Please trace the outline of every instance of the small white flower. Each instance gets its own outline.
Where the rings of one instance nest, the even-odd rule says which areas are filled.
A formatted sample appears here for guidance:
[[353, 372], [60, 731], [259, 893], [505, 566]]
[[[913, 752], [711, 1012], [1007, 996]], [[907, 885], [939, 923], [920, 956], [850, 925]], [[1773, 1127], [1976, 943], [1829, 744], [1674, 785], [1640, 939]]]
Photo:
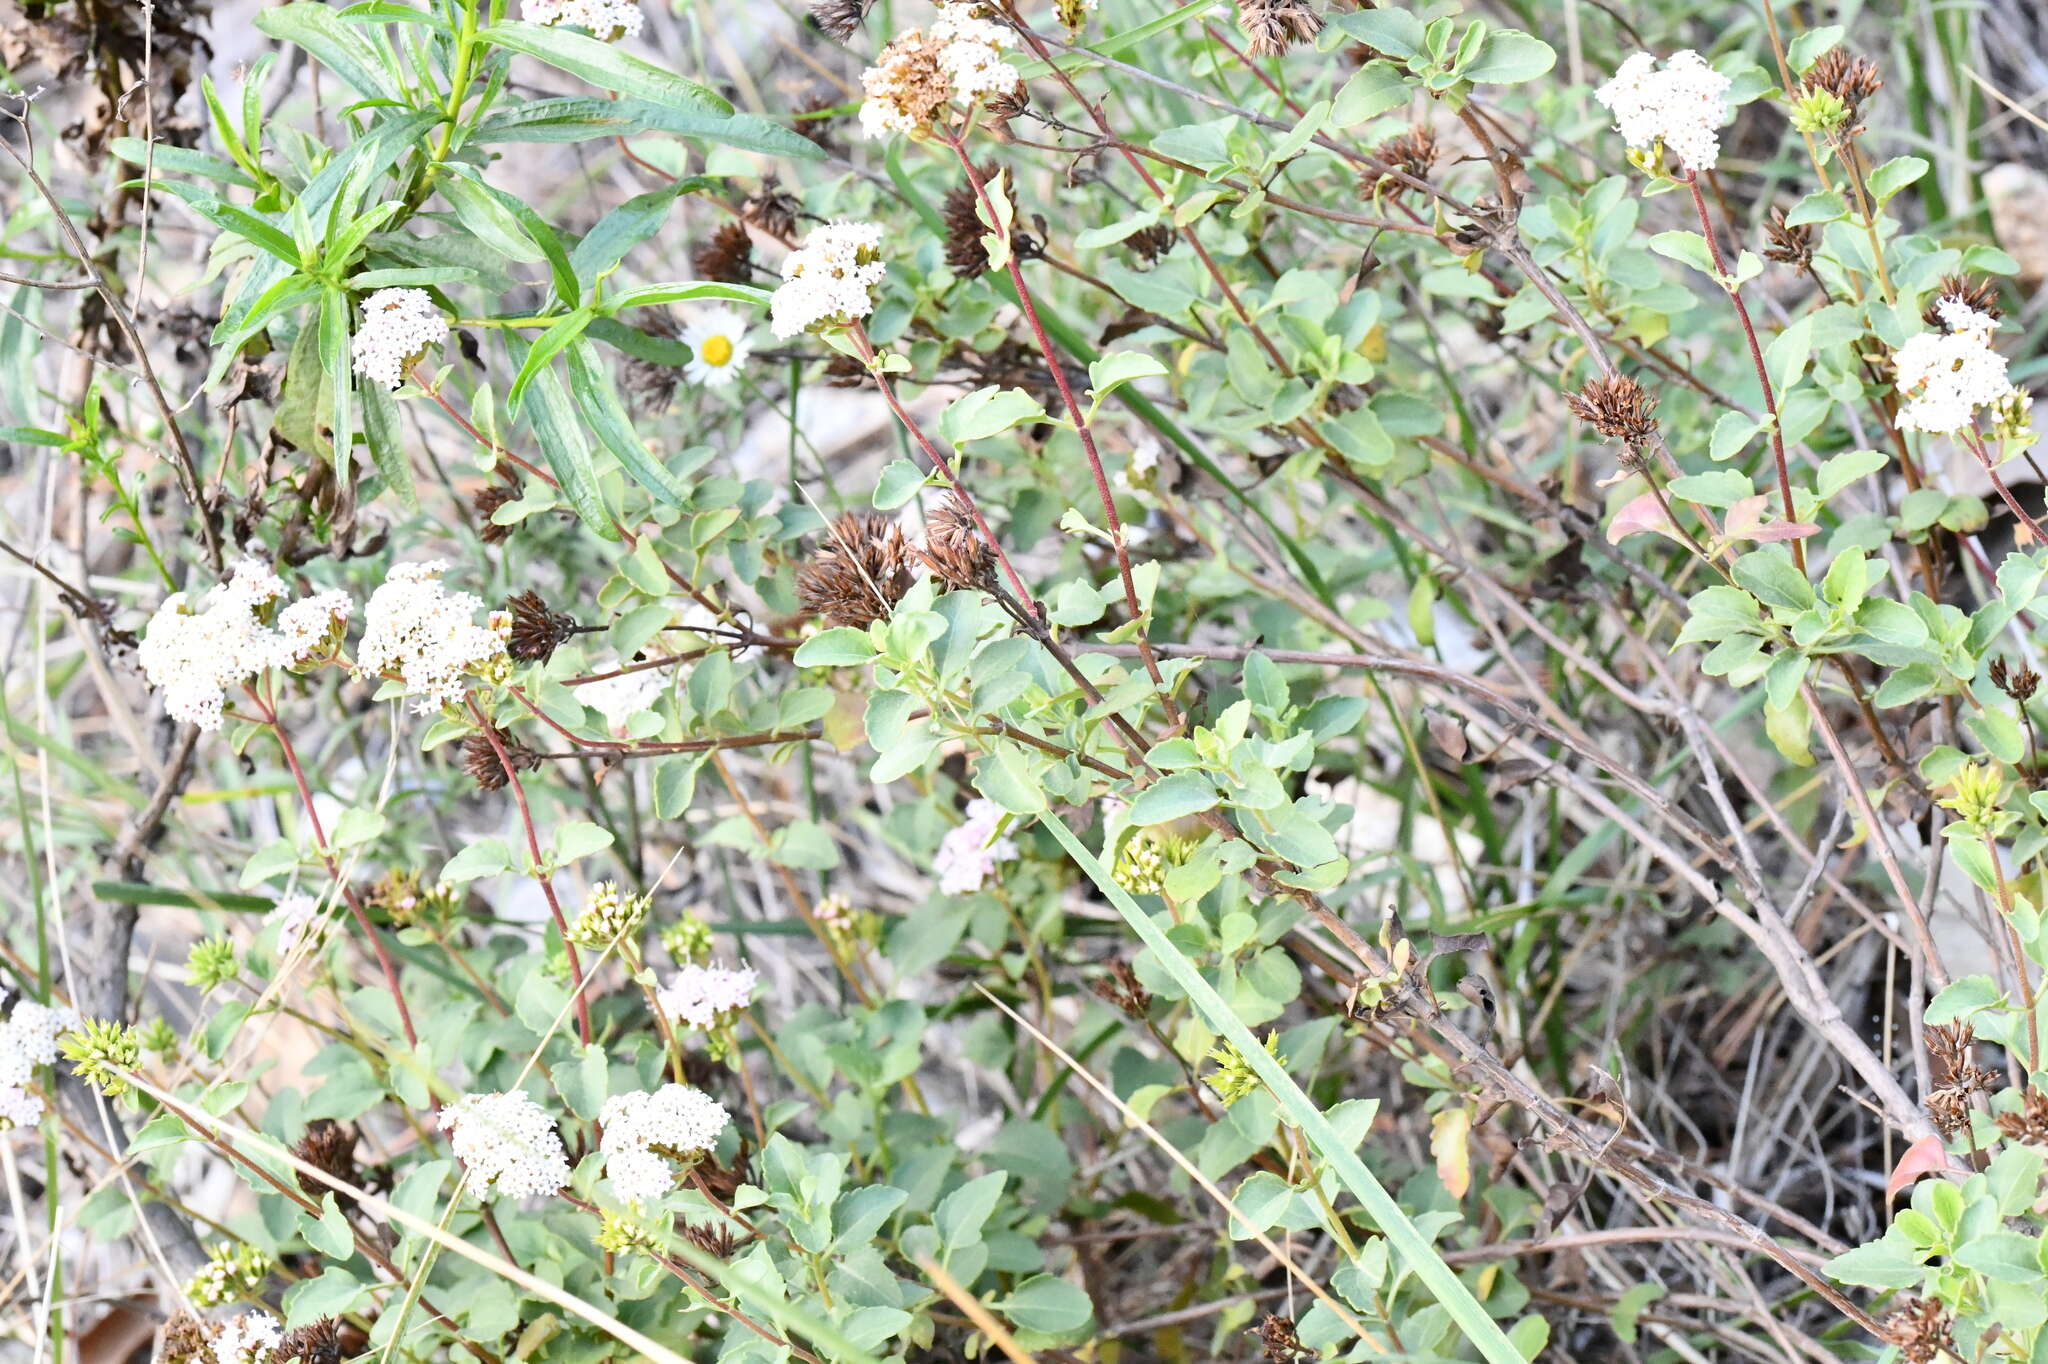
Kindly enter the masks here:
[[941, 893], [949, 895], [967, 894], [979, 890], [1000, 863], [1018, 857], [1018, 847], [1006, 836], [997, 836], [1004, 812], [990, 800], [977, 798], [968, 804], [966, 821], [947, 833], [933, 861]]
[[1897, 420], [1900, 429], [1945, 434], [1974, 426], [1980, 409], [2008, 402], [2017, 392], [2007, 375], [2007, 360], [1993, 348], [1994, 319], [1954, 298], [1939, 299], [1935, 309], [1947, 331], [1925, 331], [1909, 339], [1893, 356], [1897, 390], [1903, 399]]
[[45, 1107], [39, 1096], [24, 1087], [7, 1085], [0, 1087], [0, 1132], [33, 1126], [40, 1122], [45, 1112]]
[[414, 288], [389, 288], [373, 292], [362, 304], [364, 319], [350, 347], [356, 372], [390, 390], [401, 385], [405, 370], [431, 347], [446, 340], [449, 334], [448, 320], [425, 290]]
[[644, 23], [644, 15], [634, 0], [523, 0], [521, 12], [526, 21], [545, 26], [570, 26], [585, 28], [601, 40], [608, 41], [639, 35]]
[[746, 323], [737, 312], [729, 309], [718, 309], [700, 315], [684, 329], [680, 340], [692, 351], [692, 359], [683, 367], [690, 381], [710, 387], [721, 387], [731, 384], [750, 355], [751, 345], [746, 336]]
[[1729, 115], [1725, 97], [1733, 82], [1711, 68], [1696, 51], [1684, 50], [1672, 54], [1661, 71], [1653, 54], [1638, 51], [1627, 59], [1611, 80], [1597, 89], [1595, 99], [1614, 114], [1617, 128], [1631, 148], [1648, 151], [1661, 141], [1688, 171], [1709, 170], [1717, 163], [1719, 128]]
[[366, 603], [364, 634], [356, 653], [356, 673], [363, 677], [395, 672], [415, 700], [414, 711], [423, 714], [459, 702], [467, 689], [467, 674], [495, 675], [508, 661], [503, 632], [474, 622], [474, 615], [485, 604], [472, 594], [448, 591], [439, 579], [447, 565], [440, 560], [396, 565]]
[[569, 1184], [570, 1169], [559, 1133], [552, 1118], [522, 1090], [503, 1093], [468, 1094], [442, 1110], [438, 1125], [451, 1133], [451, 1148], [468, 1172], [470, 1185], [480, 1198], [514, 1198], [552, 1194]]
[[[571, 689], [578, 701], [603, 716], [607, 729], [615, 736], [622, 736], [632, 718], [654, 707], [667, 689], [668, 675], [663, 669], [647, 668], [579, 685]], [[626, 665], [616, 659], [597, 671], [614, 671]]]
[[888, 44], [862, 76], [863, 100], [859, 113], [863, 134], [873, 140], [894, 133], [917, 133], [926, 129], [952, 102], [972, 103], [981, 96], [1012, 93], [1022, 84], [1017, 69], [1002, 59], [1004, 53], [1015, 45], [1014, 35], [1004, 26], [973, 16], [970, 5], [941, 2], [929, 33], [912, 28]]
[[637, 1205], [666, 1192], [675, 1184], [669, 1160], [688, 1161], [713, 1147], [731, 1119], [724, 1107], [700, 1089], [670, 1083], [653, 1092], [629, 1092], [610, 1097], [599, 1112], [606, 1174], [618, 1198]]
[[272, 1352], [282, 1343], [283, 1335], [281, 1324], [267, 1312], [255, 1311], [242, 1314], [222, 1327], [211, 1348], [216, 1364], [268, 1364]]
[[745, 1009], [759, 978], [751, 967], [728, 968], [692, 963], [683, 967], [657, 994], [657, 1006], [674, 1021], [690, 1028], [709, 1029], [718, 1023], [722, 1017]]
[[226, 691], [270, 668], [299, 666], [332, 638], [336, 619], [345, 620], [351, 605], [344, 593], [328, 592], [287, 606], [278, 614], [278, 629], [265, 625], [258, 613], [283, 596], [287, 588], [267, 564], [252, 558], [239, 561], [227, 582], [214, 587], [195, 607], [184, 592], [168, 595], [146, 627], [136, 657], [147, 679], [162, 692], [167, 713], [174, 719], [212, 730], [221, 725]]
[[786, 338], [828, 323], [845, 323], [867, 315], [874, 306], [873, 292], [887, 274], [880, 256], [881, 228], [876, 224], [841, 221], [815, 229], [785, 260], [782, 269], [784, 282], [771, 297], [771, 324], [776, 336]]
[[277, 927], [277, 945], [279, 953], [290, 954], [310, 935], [316, 938], [323, 927], [318, 903], [312, 896], [299, 892], [292, 892], [282, 897], [265, 917], [265, 924]]

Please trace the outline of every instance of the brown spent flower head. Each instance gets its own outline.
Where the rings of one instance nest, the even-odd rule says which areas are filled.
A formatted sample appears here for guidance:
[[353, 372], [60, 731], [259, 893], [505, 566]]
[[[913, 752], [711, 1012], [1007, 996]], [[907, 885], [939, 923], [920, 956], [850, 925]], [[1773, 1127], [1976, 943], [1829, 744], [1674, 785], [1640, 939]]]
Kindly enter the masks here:
[[[308, 1124], [305, 1134], [290, 1150], [297, 1159], [340, 1181], [351, 1184], [362, 1183], [354, 1151], [360, 1136], [356, 1129], [326, 1118], [318, 1118]], [[316, 1201], [325, 1193], [334, 1192], [338, 1204], [345, 1210], [353, 1204], [353, 1197], [335, 1190], [310, 1174], [298, 1172], [295, 1178], [302, 1192]]]
[[1374, 149], [1373, 158], [1390, 169], [1382, 172], [1367, 171], [1361, 178], [1361, 192], [1369, 198], [1384, 194], [1397, 195], [1413, 187], [1390, 172], [1398, 171], [1414, 181], [1426, 181], [1441, 153], [1436, 134], [1426, 125], [1417, 123], [1407, 131], [1384, 140]]
[[887, 616], [911, 585], [910, 553], [899, 525], [876, 511], [849, 512], [834, 522], [812, 560], [798, 573], [797, 599], [805, 611], [823, 617], [830, 625], [863, 628]]
[[1575, 416], [1592, 426], [1604, 438], [1621, 440], [1632, 447], [1642, 444], [1656, 429], [1654, 413], [1658, 400], [1631, 377], [1618, 374], [1611, 376], [1600, 376], [1588, 381], [1579, 392], [1565, 394], [1566, 404]]
[[1968, 1067], [1975, 1040], [1974, 1032], [1967, 1023], [1957, 1023], [1925, 1026], [1923, 1038], [1929, 1052], [1936, 1088], [1954, 1086], [1958, 1076]]
[[192, 1313], [181, 1309], [168, 1319], [160, 1334], [154, 1364], [210, 1364], [212, 1357], [209, 1333], [204, 1323]]
[[1840, 99], [1850, 109], [1850, 122], [1854, 122], [1861, 104], [1877, 93], [1884, 83], [1875, 61], [1838, 46], [1824, 54], [1807, 71], [1802, 85], [1809, 90], [1824, 90]]
[[839, 388], [853, 388], [865, 386], [869, 377], [868, 370], [859, 358], [851, 355], [836, 352], [829, 358], [824, 374], [824, 381], [829, 386]]
[[852, 37], [873, 7], [875, 0], [812, 0], [809, 9], [810, 18], [819, 31], [843, 43]]
[[1931, 328], [1947, 329], [1937, 310], [1939, 302], [1956, 301], [1997, 321], [2003, 315], [1996, 285], [1987, 279], [1976, 279], [1960, 274], [1944, 275], [1932, 300], [1922, 314], [1924, 324]]
[[836, 116], [827, 112], [838, 108], [838, 102], [826, 94], [808, 96], [796, 106], [795, 112], [798, 116], [791, 122], [795, 131], [822, 148], [832, 150], [837, 144], [835, 133]]
[[796, 196], [781, 189], [779, 177], [772, 174], [763, 178], [760, 186], [741, 203], [742, 218], [773, 237], [787, 241], [796, 231], [801, 202]]
[[1925, 1101], [1925, 1106], [1932, 1121], [1945, 1139], [1951, 1139], [1969, 1126], [1969, 1092], [1961, 1087], [1945, 1087], [1931, 1091]]
[[724, 223], [693, 249], [690, 260], [699, 279], [732, 284], [748, 284], [753, 276], [753, 241], [744, 223], [736, 220]]
[[1139, 230], [1126, 239], [1125, 245], [1137, 256], [1140, 266], [1149, 268], [1169, 253], [1179, 239], [1178, 233], [1170, 224], [1158, 223]]
[[543, 760], [539, 754], [502, 729], [494, 729], [498, 742], [504, 748], [504, 759], [500, 758], [489, 736], [481, 732], [471, 734], [462, 742], [463, 770], [484, 791], [496, 791], [509, 784], [512, 772], [536, 770]]
[[1797, 269], [1805, 269], [1810, 265], [1814, 252], [1814, 228], [1810, 225], [1793, 226], [1788, 224], [1786, 214], [1782, 209], [1774, 207], [1766, 218], [1764, 229], [1768, 244], [1762, 253], [1769, 259], [1790, 265]]
[[340, 1322], [333, 1318], [326, 1318], [288, 1332], [271, 1356], [272, 1364], [287, 1364], [291, 1361], [298, 1361], [302, 1364], [340, 1364], [342, 1353]]
[[1304, 1346], [1299, 1339], [1295, 1321], [1291, 1318], [1269, 1313], [1263, 1320], [1257, 1330], [1265, 1359], [1271, 1364], [1291, 1364], [1316, 1357], [1317, 1352]]
[[1133, 969], [1127, 961], [1116, 959], [1108, 962], [1109, 976], [1092, 982], [1092, 989], [1102, 999], [1135, 1021], [1146, 1018], [1153, 997], [1145, 987], [1139, 982]]
[[1238, 24], [1247, 40], [1247, 53], [1252, 57], [1283, 55], [1293, 44], [1312, 42], [1324, 26], [1322, 18], [1303, 0], [1239, 0]]
[[2021, 1109], [2013, 1112], [1996, 1115], [1995, 1124], [2003, 1137], [2033, 1145], [2048, 1147], [2048, 1097], [2030, 1088], [2023, 1096]]
[[1885, 1318], [1883, 1324], [1893, 1343], [1898, 1345], [1909, 1364], [1929, 1364], [1954, 1350], [1951, 1315], [1936, 1301], [1924, 1298], [1913, 1298]]
[[512, 619], [507, 651], [514, 659], [523, 662], [546, 662], [559, 647], [576, 633], [577, 623], [573, 616], [551, 610], [537, 592], [529, 590], [512, 595], [506, 603]]
[[983, 127], [996, 141], [1008, 143], [1012, 140], [1010, 124], [1028, 110], [1030, 103], [1029, 91], [1021, 85], [1017, 90], [987, 96], [983, 106]]
[[978, 213], [978, 198], [972, 185], [963, 183], [949, 190], [944, 198], [942, 215], [945, 228], [945, 257], [948, 268], [955, 274], [964, 278], [979, 275], [989, 268], [989, 257], [982, 238], [986, 230]]
[[715, 1226], [709, 1224], [701, 1225], [685, 1223], [681, 1232], [685, 1239], [705, 1253], [720, 1259], [729, 1259], [737, 1247], [737, 1242], [730, 1227], [722, 1223]]
[[517, 482], [508, 477], [503, 481], [487, 485], [474, 494], [472, 502], [478, 525], [479, 538], [486, 544], [500, 544], [509, 539], [515, 527], [494, 522], [491, 518], [499, 508], [518, 499], [524, 491]]
[[889, 126], [927, 130], [950, 104], [954, 85], [941, 59], [945, 44], [917, 28], [910, 28], [888, 43], [863, 75], [862, 84], [868, 106], [864, 115], [864, 124], [877, 108], [886, 110]]
[[2003, 656], [1993, 657], [1989, 667], [1990, 680], [1996, 688], [2013, 699], [2022, 702], [2030, 700], [2040, 686], [2041, 678], [2031, 667], [2023, 662], [2017, 669], [2012, 668]]
[[915, 551], [916, 557], [932, 574], [949, 587], [957, 589], [975, 589], [987, 586], [993, 580], [994, 554], [981, 534], [970, 507], [955, 493], [941, 500], [927, 517], [924, 545]]

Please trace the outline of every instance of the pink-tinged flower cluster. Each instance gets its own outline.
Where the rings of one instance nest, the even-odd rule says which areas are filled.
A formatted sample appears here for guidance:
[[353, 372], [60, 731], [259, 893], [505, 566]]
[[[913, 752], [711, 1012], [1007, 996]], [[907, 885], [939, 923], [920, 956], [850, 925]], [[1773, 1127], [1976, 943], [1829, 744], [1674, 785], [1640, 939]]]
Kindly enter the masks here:
[[749, 967], [730, 968], [692, 963], [682, 967], [657, 993], [657, 1004], [664, 1014], [685, 1027], [708, 1030], [748, 1006], [758, 980], [757, 973]]
[[941, 892], [950, 895], [968, 894], [981, 889], [1000, 863], [1018, 857], [1018, 848], [1013, 841], [999, 833], [1005, 812], [989, 800], [977, 798], [968, 805], [966, 821], [945, 835], [933, 864]]

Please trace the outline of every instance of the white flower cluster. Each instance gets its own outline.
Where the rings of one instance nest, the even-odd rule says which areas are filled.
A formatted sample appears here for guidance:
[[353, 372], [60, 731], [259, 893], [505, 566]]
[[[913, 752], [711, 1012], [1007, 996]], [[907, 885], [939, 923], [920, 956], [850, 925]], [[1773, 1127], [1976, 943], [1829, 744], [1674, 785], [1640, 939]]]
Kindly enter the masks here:
[[639, 35], [644, 23], [644, 15], [634, 0], [523, 0], [521, 14], [526, 21], [545, 26], [569, 26], [585, 28], [602, 41]]
[[990, 800], [977, 798], [968, 805], [965, 823], [948, 832], [937, 851], [934, 863], [941, 893], [951, 895], [967, 894], [979, 890], [1000, 863], [1018, 857], [1018, 847], [1009, 837], [997, 835], [1004, 812]]
[[599, 1112], [606, 1174], [617, 1197], [636, 1206], [667, 1192], [676, 1182], [669, 1160], [687, 1160], [712, 1148], [730, 1120], [728, 1112], [714, 1099], [696, 1088], [671, 1083], [653, 1092], [627, 1092], [610, 1097]]
[[[667, 675], [662, 669], [647, 668], [579, 685], [572, 689], [576, 700], [603, 716], [608, 730], [616, 736], [623, 734], [632, 718], [654, 707], [666, 689]], [[611, 671], [627, 666], [616, 659], [598, 670]]]
[[147, 679], [163, 693], [167, 713], [176, 720], [215, 730], [221, 723], [226, 690], [270, 668], [299, 666], [331, 643], [354, 607], [345, 592], [324, 592], [287, 605], [277, 613], [275, 626], [265, 625], [259, 613], [286, 594], [286, 586], [266, 564], [252, 558], [237, 563], [228, 582], [216, 586], [194, 608], [183, 591], [167, 596], [147, 625], [136, 657]]
[[523, 1091], [468, 1094], [442, 1110], [438, 1125], [451, 1133], [451, 1148], [467, 1170], [470, 1187], [482, 1198], [516, 1198], [556, 1193], [569, 1183], [570, 1169], [559, 1133], [552, 1118]]
[[864, 99], [859, 112], [863, 133], [869, 139], [922, 131], [951, 101], [970, 103], [985, 95], [1010, 94], [1022, 85], [1018, 70], [1002, 58], [1015, 44], [1014, 34], [1002, 25], [974, 16], [969, 5], [942, 3], [928, 34], [913, 29], [891, 42], [862, 76]]
[[657, 994], [657, 1006], [674, 1021], [690, 1028], [710, 1029], [724, 1017], [744, 1009], [748, 1004], [758, 980], [757, 973], [750, 967], [727, 968], [690, 962], [684, 966]]
[[222, 1326], [211, 1347], [215, 1364], [269, 1364], [272, 1352], [282, 1344], [283, 1332], [280, 1323], [267, 1312], [254, 1311], [243, 1314]]
[[1627, 58], [1612, 79], [1595, 91], [1595, 98], [1615, 115], [1616, 127], [1631, 148], [1648, 151], [1661, 141], [1687, 171], [1709, 170], [1717, 163], [1720, 126], [1729, 115], [1725, 97], [1731, 85], [1730, 79], [1713, 70], [1697, 52], [1687, 49], [1672, 54], [1661, 71], [1653, 54], [1641, 51]]
[[390, 288], [373, 292], [362, 304], [364, 319], [351, 344], [354, 371], [388, 389], [396, 389], [403, 381], [405, 370], [431, 346], [445, 341], [449, 334], [448, 320], [425, 290], [414, 288]]
[[983, 95], [1013, 93], [1022, 81], [1016, 68], [1003, 60], [1003, 53], [1015, 46], [1015, 35], [1003, 25], [974, 16], [969, 5], [941, 3], [930, 33], [940, 44], [938, 64], [949, 80], [954, 98], [969, 102]]
[[782, 269], [784, 282], [771, 297], [771, 326], [778, 337], [786, 338], [830, 322], [847, 322], [866, 315], [873, 309], [873, 290], [882, 282], [887, 268], [880, 259], [881, 227], [875, 224], [840, 221], [816, 229], [785, 259]]
[[8, 1019], [0, 1025], [0, 1131], [32, 1126], [41, 1120], [45, 1110], [42, 1099], [29, 1088], [36, 1070], [58, 1060], [58, 1040], [64, 1033], [78, 1026], [79, 1018], [65, 1006], [47, 1006], [26, 999], [17, 1003]]
[[282, 896], [272, 910], [265, 915], [265, 924], [278, 928], [277, 945], [279, 953], [289, 954], [310, 937], [316, 941], [324, 930], [318, 900], [302, 892], [293, 892]]
[[395, 565], [384, 583], [373, 592], [365, 608], [365, 632], [357, 650], [356, 669], [359, 675], [397, 674], [409, 695], [417, 697], [414, 712], [424, 714], [459, 701], [466, 690], [465, 673], [493, 674], [508, 661], [502, 632], [474, 623], [474, 615], [485, 603], [473, 594], [448, 591], [439, 579], [448, 566], [439, 560]]
[[615, 939], [628, 938], [636, 932], [645, 918], [649, 904], [648, 896], [624, 894], [613, 881], [602, 881], [593, 885], [584, 907], [571, 926], [570, 937], [577, 945], [597, 949], [608, 947]]
[[2007, 375], [2007, 360], [1992, 347], [1996, 320], [1954, 298], [1942, 298], [1935, 309], [1946, 330], [1919, 332], [1893, 354], [1897, 390], [1904, 400], [1896, 419], [1901, 429], [1943, 434], [1974, 426], [1979, 409], [2003, 403], [2017, 394]]

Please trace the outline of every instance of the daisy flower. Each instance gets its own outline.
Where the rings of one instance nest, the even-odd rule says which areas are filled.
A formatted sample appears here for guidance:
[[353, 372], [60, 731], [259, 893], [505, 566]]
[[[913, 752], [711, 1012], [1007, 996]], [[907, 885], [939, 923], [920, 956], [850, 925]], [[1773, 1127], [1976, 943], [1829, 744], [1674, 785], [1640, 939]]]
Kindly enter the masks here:
[[750, 354], [751, 346], [746, 337], [746, 324], [739, 314], [729, 309], [718, 309], [699, 316], [686, 327], [680, 339], [692, 350], [692, 358], [684, 367], [686, 376], [692, 381], [710, 387], [722, 387], [731, 383]]

